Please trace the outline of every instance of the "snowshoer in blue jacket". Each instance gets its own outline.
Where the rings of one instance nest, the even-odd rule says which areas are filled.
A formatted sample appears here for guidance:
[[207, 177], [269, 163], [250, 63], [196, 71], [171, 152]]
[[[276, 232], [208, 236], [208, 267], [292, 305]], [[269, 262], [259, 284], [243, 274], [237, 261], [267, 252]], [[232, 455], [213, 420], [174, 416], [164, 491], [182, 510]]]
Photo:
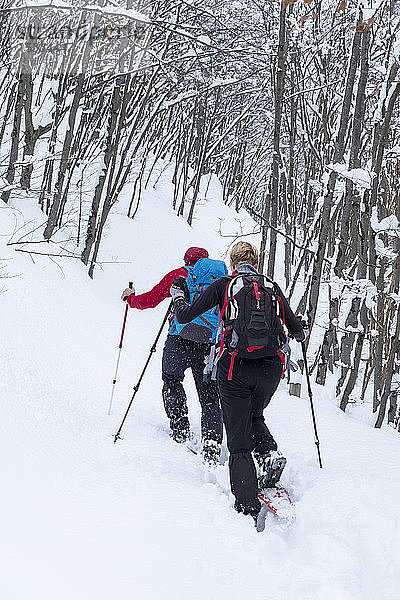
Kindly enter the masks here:
[[[172, 314], [169, 321], [169, 329], [162, 355], [162, 377], [163, 381], [162, 396], [165, 409], [170, 425], [172, 438], [180, 444], [190, 440], [190, 427], [186, 394], [183, 385], [185, 370], [191, 369], [202, 410], [201, 421], [202, 453], [205, 462], [212, 465], [218, 463], [222, 441], [223, 429], [221, 411], [217, 386], [214, 381], [203, 381], [204, 360], [209, 350], [211, 338], [210, 328], [213, 324], [208, 322], [213, 316], [191, 324], [185, 328], [177, 322], [176, 317]], [[221, 269], [221, 274], [228, 271], [224, 263], [208, 259], [208, 250], [198, 247], [189, 247], [184, 256], [184, 265], [166, 274], [162, 280], [148, 292], [138, 295], [129, 288], [123, 291], [121, 298], [126, 300], [131, 308], [145, 309], [155, 307], [170, 295], [170, 287], [175, 277], [182, 277], [187, 280], [192, 274], [197, 262], [205, 259], [212, 268], [217, 263], [217, 274]]]

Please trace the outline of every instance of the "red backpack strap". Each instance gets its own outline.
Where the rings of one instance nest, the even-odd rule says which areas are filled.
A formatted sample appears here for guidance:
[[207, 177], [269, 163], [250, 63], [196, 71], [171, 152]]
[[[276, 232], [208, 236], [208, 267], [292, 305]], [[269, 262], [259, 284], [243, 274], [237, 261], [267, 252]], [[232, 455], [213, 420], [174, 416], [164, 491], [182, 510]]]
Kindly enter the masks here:
[[235, 350], [231, 353], [231, 358], [229, 370], [228, 375], [228, 380], [230, 381], [232, 380], [234, 363], [237, 354], [237, 350]]
[[283, 379], [285, 375], [285, 368], [286, 364], [285, 363], [285, 359], [281, 350], [278, 350], [277, 353], [282, 363], [282, 373], [281, 378]]
[[285, 325], [285, 316], [283, 303], [282, 299], [279, 295], [277, 296], [278, 300], [280, 306], [281, 318], [283, 325]]
[[254, 291], [255, 295], [257, 300], [260, 300], [260, 296], [259, 289], [257, 284], [256, 279], [252, 279]]

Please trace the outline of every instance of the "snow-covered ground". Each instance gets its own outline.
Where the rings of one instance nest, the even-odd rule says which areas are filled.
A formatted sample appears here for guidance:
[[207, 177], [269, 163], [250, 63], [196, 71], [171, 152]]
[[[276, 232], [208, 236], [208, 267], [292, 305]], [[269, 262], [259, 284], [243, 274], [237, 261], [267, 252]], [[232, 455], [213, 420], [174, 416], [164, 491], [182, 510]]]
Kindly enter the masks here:
[[[8, 290], [1, 294], [0, 388], [2, 403], [0, 424], [1, 546], [0, 598], [7, 600], [151, 600], [399, 600], [400, 536], [398, 500], [400, 496], [400, 436], [390, 429], [377, 430], [342, 413], [335, 405], [333, 389], [315, 389], [315, 399], [324, 468], [319, 470], [307, 396], [290, 398], [284, 381], [267, 411], [267, 420], [289, 462], [282, 479], [296, 501], [296, 522], [285, 531], [270, 514], [265, 531], [257, 535], [250, 519], [233, 512], [226, 465], [220, 465], [213, 474], [205, 471], [198, 457], [170, 440], [160, 395], [160, 362], [162, 342], [151, 362], [124, 429], [124, 439], [113, 444], [113, 435], [118, 427], [169, 301], [150, 311], [130, 311], [112, 415], [107, 415], [124, 306], [118, 296], [131, 279], [139, 293], [148, 289], [170, 269], [181, 265], [184, 251], [189, 245], [205, 245], [213, 257], [224, 258], [229, 239], [218, 234], [222, 217], [222, 234], [241, 232], [237, 214], [219, 202], [216, 184], [211, 186], [210, 199], [198, 207], [193, 228], [175, 216], [169, 206], [168, 188], [147, 192], [134, 221], [126, 218], [121, 204], [110, 220], [94, 282], [87, 277], [85, 267], [74, 259], [51, 259], [15, 252], [16, 246], [6, 246], [17, 223], [28, 222], [23, 230], [14, 233], [14, 241], [45, 219], [30, 199], [0, 206], [0, 255], [11, 278], [0, 280]], [[193, 431], [198, 434], [200, 412], [190, 375], [186, 378]], [[242, 233], [252, 232], [254, 224], [244, 212], [240, 214]], [[30, 247], [43, 252], [42, 243]]]

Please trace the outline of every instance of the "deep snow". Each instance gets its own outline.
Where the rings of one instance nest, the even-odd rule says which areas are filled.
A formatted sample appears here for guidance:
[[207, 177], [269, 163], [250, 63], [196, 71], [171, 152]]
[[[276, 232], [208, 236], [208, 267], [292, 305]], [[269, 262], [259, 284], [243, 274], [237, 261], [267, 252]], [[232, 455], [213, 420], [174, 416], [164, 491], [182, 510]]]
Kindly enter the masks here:
[[[296, 523], [284, 531], [271, 514], [264, 532], [257, 535], [249, 518], [234, 513], [226, 465], [219, 466], [213, 474], [204, 469], [199, 458], [171, 441], [160, 397], [160, 364], [162, 341], [151, 362], [123, 432], [125, 438], [113, 445], [113, 439], [169, 301], [150, 311], [130, 311], [112, 415], [107, 415], [124, 306], [118, 296], [131, 279], [139, 293], [152, 287], [166, 271], [181, 265], [184, 250], [191, 245], [205, 245], [215, 258], [224, 258], [229, 239], [218, 234], [221, 220], [223, 234], [241, 233], [237, 214], [219, 202], [216, 182], [210, 187], [210, 198], [197, 208], [193, 229], [170, 210], [168, 185], [147, 192], [135, 220], [126, 219], [122, 203], [111, 217], [94, 282], [89, 279], [81, 262], [70, 259], [51, 259], [14, 252], [17, 246], [6, 246], [17, 223], [26, 228], [14, 233], [13, 240], [45, 219], [31, 199], [0, 205], [0, 255], [11, 278], [0, 280], [8, 290], [1, 294], [1, 395], [3, 408], [0, 422], [1, 466], [1, 560], [0, 597], [9, 600], [100, 600], [116, 597], [125, 600], [168, 599], [187, 600], [399, 600], [400, 540], [398, 501], [400, 494], [400, 435], [389, 429], [378, 430], [342, 413], [335, 404], [333, 389], [315, 389], [315, 399], [324, 470], [318, 468], [307, 395], [300, 399], [289, 396], [283, 381], [267, 412], [267, 421], [289, 461], [282, 480], [296, 500]], [[185, 378], [194, 433], [199, 432], [199, 408], [190, 376]], [[239, 214], [244, 234], [253, 230], [254, 222], [244, 213]], [[41, 239], [36, 231], [31, 239]]]

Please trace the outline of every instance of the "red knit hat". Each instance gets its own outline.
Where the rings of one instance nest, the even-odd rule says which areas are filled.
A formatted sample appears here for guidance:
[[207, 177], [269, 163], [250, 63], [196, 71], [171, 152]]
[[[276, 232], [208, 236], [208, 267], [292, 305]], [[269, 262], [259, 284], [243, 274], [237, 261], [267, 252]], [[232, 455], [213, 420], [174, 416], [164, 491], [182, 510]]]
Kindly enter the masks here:
[[209, 256], [208, 252], [206, 249], [199, 247], [189, 247], [185, 253], [184, 257], [184, 261], [185, 265], [189, 266], [193, 266], [200, 258], [208, 258]]

